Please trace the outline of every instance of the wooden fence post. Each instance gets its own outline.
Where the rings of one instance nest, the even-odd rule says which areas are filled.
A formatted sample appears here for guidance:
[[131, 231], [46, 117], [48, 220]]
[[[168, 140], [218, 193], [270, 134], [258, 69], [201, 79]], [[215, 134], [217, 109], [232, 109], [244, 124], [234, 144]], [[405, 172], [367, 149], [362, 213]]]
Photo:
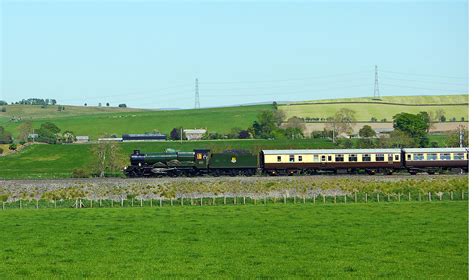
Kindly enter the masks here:
[[181, 206], [183, 206], [184, 205], [183, 198], [182, 196], [181, 198]]
[[450, 195], [451, 200], [453, 200], [453, 192], [451, 190]]
[[213, 197], [212, 200], [212, 205], [215, 205], [215, 197]]
[[344, 203], [347, 203], [347, 195], [345, 193], [344, 198]]
[[93, 208], [93, 200], [91, 198], [90, 203], [90, 208]]
[[160, 207], [162, 207], [162, 198], [160, 196], [159, 203]]
[[99, 199], [99, 207], [102, 207], [102, 199]]
[[39, 209], [39, 201], [37, 198], [36, 203], [36, 208]]
[[313, 194], [313, 204], [317, 203], [316, 202], [316, 196], [317, 195]]
[[224, 205], [226, 205], [226, 195], [224, 195]]
[[461, 199], [464, 200], [464, 191], [462, 191], [461, 195]]
[[150, 207], [153, 207], [153, 199], [151, 197], [150, 202]]
[[377, 202], [380, 202], [379, 192], [378, 194], [377, 192]]
[[203, 206], [203, 198], [201, 196], [200, 201], [200, 206]]
[[286, 204], [286, 193], [284, 196], [284, 204]]
[[429, 192], [429, 200], [431, 203], [431, 192]]
[[401, 196], [399, 192], [398, 195], [398, 202], [401, 202]]
[[323, 203], [325, 204], [326, 203], [325, 194], [323, 194]]
[[365, 193], [365, 202], [368, 203], [368, 195], [369, 194]]
[[54, 208], [56, 208], [56, 200], [54, 198]]
[[439, 200], [442, 201], [442, 198], [443, 194], [441, 191], [439, 195]]
[[143, 198], [141, 198], [140, 201], [140, 207], [143, 207]]
[[238, 197], [234, 196], [234, 200], [232, 201], [234, 201], [234, 205], [238, 204], [237, 203], [237, 198]]
[[121, 198], [121, 207], [125, 206], [124, 205], [124, 200], [125, 199]]
[[5, 202], [3, 200], [2, 205], [2, 210], [5, 210]]
[[244, 195], [243, 199], [243, 203], [245, 206], [246, 202], [246, 197]]
[[408, 200], [411, 201], [411, 193], [409, 191], [408, 196]]
[[357, 203], [357, 192], [355, 192], [355, 203]]
[[306, 199], [306, 195], [304, 195], [303, 198], [303, 204], [305, 204], [305, 199], [306, 201], [305, 197]]
[[132, 198], [132, 202], [131, 206], [134, 207], [134, 198]]
[[294, 195], [294, 204], [296, 204], [296, 195]]
[[387, 197], [389, 203], [390, 201], [390, 194], [387, 194]]
[[418, 201], [421, 201], [421, 193], [419, 191], [418, 196]]

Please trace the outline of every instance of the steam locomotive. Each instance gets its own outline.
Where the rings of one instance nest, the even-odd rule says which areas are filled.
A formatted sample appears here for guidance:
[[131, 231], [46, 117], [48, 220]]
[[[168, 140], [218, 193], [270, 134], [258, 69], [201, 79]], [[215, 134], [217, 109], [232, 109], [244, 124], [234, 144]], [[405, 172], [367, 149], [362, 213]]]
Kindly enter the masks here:
[[426, 172], [430, 174], [451, 170], [463, 172], [468, 172], [468, 148], [405, 148], [401, 149], [312, 149], [290, 150], [263, 150], [256, 154], [241, 150], [231, 150], [213, 154], [210, 149], [197, 149], [187, 152], [170, 150], [160, 153], [146, 153], [136, 150], [130, 155], [130, 165], [124, 168], [125, 175], [129, 177], [175, 176], [194, 176], [207, 175], [220, 176], [224, 175], [233, 176], [250, 176], [258, 174], [277, 175], [291, 175], [304, 174], [309, 175], [321, 173], [359, 173], [364, 172], [372, 175], [378, 173], [391, 174], [395, 172], [406, 171], [414, 175], [421, 172]]

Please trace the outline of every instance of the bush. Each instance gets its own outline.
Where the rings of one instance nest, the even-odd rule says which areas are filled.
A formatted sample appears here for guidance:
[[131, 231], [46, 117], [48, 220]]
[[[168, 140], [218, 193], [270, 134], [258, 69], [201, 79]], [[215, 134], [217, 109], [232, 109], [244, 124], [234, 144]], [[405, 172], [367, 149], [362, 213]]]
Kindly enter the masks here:
[[0, 148], [0, 155], [3, 154], [3, 150], [4, 152], [3, 148]]
[[126, 108], [128, 106], [125, 104], [119, 104], [118, 107], [122, 108]]
[[13, 143], [14, 144], [9, 145], [9, 150], [16, 150], [17, 148], [17, 144]]
[[72, 172], [72, 177], [75, 178], [87, 178], [91, 176], [90, 172], [83, 168], [74, 168]]
[[6, 112], [6, 107], [2, 107], [1, 110], [1, 112]]

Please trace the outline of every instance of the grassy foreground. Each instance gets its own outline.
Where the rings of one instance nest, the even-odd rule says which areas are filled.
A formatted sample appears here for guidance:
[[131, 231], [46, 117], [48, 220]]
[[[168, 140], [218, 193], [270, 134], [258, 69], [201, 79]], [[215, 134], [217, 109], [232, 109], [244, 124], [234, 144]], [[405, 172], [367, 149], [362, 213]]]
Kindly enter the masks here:
[[467, 279], [468, 267], [468, 202], [451, 202], [407, 203], [304, 205], [266, 205], [147, 208], [15, 210], [0, 211], [2, 247], [0, 251], [0, 279], [20, 278], [185, 278], [370, 278], [382, 277], [395, 278], [438, 278]]

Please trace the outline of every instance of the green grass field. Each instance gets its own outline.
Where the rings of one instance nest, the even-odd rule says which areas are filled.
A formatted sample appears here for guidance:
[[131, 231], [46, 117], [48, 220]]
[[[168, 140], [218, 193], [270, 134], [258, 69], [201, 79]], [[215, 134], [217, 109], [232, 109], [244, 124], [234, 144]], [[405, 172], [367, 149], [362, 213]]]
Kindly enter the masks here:
[[[318, 100], [279, 106], [279, 108], [286, 113], [287, 117], [298, 116], [298, 117], [325, 118], [332, 116], [338, 110], [342, 108], [346, 108], [354, 110], [358, 121], [367, 121], [374, 117], [380, 120], [384, 118], [391, 121], [393, 116], [401, 112], [411, 113], [415, 114], [423, 111], [436, 113], [436, 110], [443, 109], [447, 118], [450, 119], [454, 117], [459, 121], [463, 117], [468, 121], [468, 105], [463, 105], [447, 106], [443, 105], [421, 106], [410, 106], [396, 105], [378, 104], [378, 101], [374, 101], [369, 98], [348, 98], [346, 99]], [[468, 103], [468, 95], [447, 95], [445, 96], [395, 96], [383, 97], [382, 102], [390, 102], [408, 104], [451, 104]], [[311, 102], [323, 103], [332, 102], [371, 102], [374, 104], [304, 104]]]
[[[36, 144], [28, 147], [16, 154], [0, 157], [0, 179], [29, 178], [66, 178], [71, 177], [72, 171], [76, 168], [89, 168], [94, 162], [94, 157], [91, 149], [93, 145], [88, 144], [52, 145], [40, 144]], [[167, 148], [172, 148], [183, 151], [191, 151], [198, 148], [208, 148], [214, 151], [220, 151], [228, 149], [244, 149], [256, 152], [262, 149], [295, 148], [330, 148], [335, 147], [333, 143], [327, 140], [321, 139], [302, 139], [298, 140], [252, 140], [198, 141], [185, 141], [181, 143], [175, 141], [159, 142], [147, 142], [125, 143], [119, 144], [120, 150], [120, 160], [121, 166], [128, 165], [128, 157], [136, 148], [146, 152], [162, 152]]]
[[[169, 135], [170, 131], [175, 127], [183, 126], [185, 128], [207, 128], [210, 132], [228, 133], [234, 127], [239, 127], [243, 129], [247, 129], [257, 117], [258, 112], [267, 109], [271, 109], [271, 105], [259, 105], [257, 106], [245, 106], [189, 110], [159, 111], [140, 111], [138, 112], [126, 111], [118, 113], [107, 112], [99, 113], [95, 110], [87, 111], [83, 108], [79, 111], [70, 116], [47, 112], [44, 117], [36, 113], [39, 107], [31, 106], [26, 106], [25, 112], [33, 110], [31, 115], [28, 114], [22, 115], [23, 120], [31, 119], [33, 123], [34, 127], [39, 127], [42, 122], [49, 121], [54, 122], [60, 129], [73, 131], [77, 135], [87, 135], [94, 139], [104, 135], [116, 134], [120, 136], [125, 133], [138, 133], [151, 132], [156, 130]], [[13, 131], [17, 134], [16, 129], [22, 122], [11, 122], [9, 117], [4, 115], [8, 113], [9, 105], [6, 113], [0, 113], [0, 126], [4, 126], [6, 130]]]
[[433, 279], [466, 279], [468, 274], [468, 202], [457, 202], [356, 204], [304, 205], [266, 205], [146, 208], [9, 210], [0, 212], [2, 245], [0, 251], [0, 279], [24, 278], [44, 279], [59, 278], [154, 278], [225, 278], [358, 278]]

